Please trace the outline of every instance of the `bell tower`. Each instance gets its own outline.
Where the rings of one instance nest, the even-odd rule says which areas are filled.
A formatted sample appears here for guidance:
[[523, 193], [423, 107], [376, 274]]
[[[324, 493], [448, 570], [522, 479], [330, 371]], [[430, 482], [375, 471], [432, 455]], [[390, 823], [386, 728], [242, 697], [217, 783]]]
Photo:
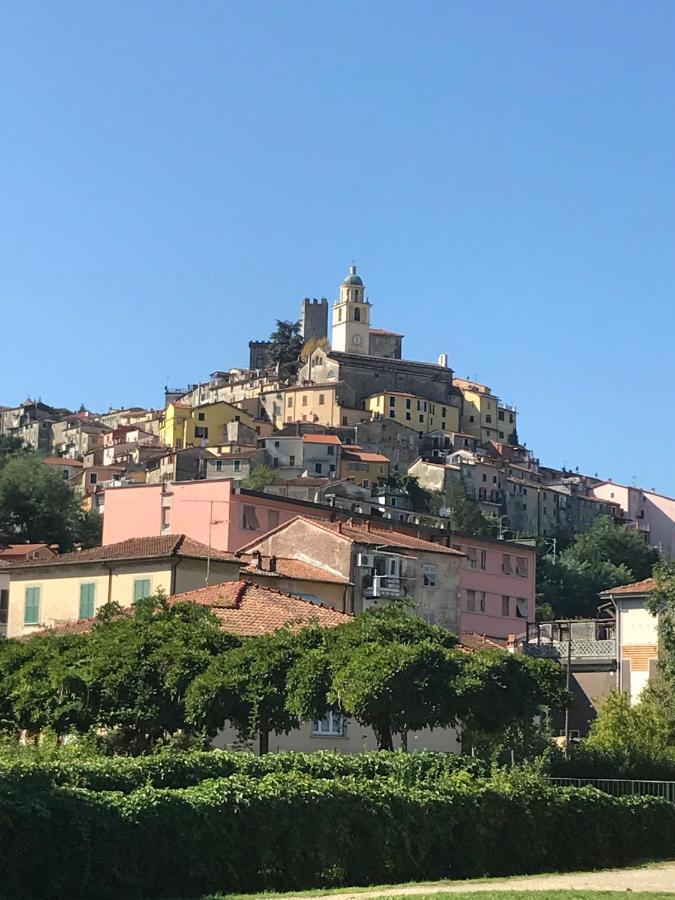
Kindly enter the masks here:
[[356, 264], [351, 264], [349, 273], [340, 285], [340, 291], [339, 300], [333, 305], [332, 334], [332, 349], [341, 352], [369, 355], [370, 347], [370, 315], [371, 305], [369, 301], [365, 299], [364, 286], [361, 278], [357, 273]]

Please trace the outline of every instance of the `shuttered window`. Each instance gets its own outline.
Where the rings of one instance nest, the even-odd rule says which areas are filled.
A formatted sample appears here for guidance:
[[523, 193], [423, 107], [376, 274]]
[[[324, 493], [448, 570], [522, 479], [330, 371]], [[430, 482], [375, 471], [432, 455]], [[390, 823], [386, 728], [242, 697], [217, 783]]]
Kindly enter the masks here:
[[150, 579], [135, 579], [134, 582], [133, 601], [134, 603], [151, 595], [151, 584]]
[[80, 585], [79, 612], [79, 619], [85, 619], [93, 617], [95, 612], [95, 583], [86, 583]]
[[39, 624], [40, 618], [40, 587], [27, 587], [25, 593], [24, 625], [34, 625]]

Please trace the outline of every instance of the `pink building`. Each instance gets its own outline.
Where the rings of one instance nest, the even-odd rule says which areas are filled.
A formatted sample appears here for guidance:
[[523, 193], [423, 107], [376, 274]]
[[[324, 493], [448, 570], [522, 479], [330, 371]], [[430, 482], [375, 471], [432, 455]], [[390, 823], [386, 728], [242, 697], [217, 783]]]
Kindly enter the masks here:
[[466, 553], [466, 559], [460, 571], [460, 601], [461, 631], [505, 638], [511, 634], [518, 635], [526, 631], [526, 622], [535, 620], [536, 578], [536, 550], [531, 546], [510, 542], [456, 535], [452, 541], [452, 546]]
[[273, 528], [310, 509], [312, 517], [329, 519], [332, 512], [331, 508], [238, 488], [237, 483], [231, 479], [210, 479], [210, 480], [122, 486], [106, 490], [102, 543], [106, 545], [131, 538], [179, 532], [220, 550], [234, 551]]
[[650, 545], [667, 557], [675, 557], [675, 499], [637, 487], [624, 485], [613, 482], [604, 482], [593, 486], [593, 493], [596, 498], [620, 505], [623, 519], [642, 534]]

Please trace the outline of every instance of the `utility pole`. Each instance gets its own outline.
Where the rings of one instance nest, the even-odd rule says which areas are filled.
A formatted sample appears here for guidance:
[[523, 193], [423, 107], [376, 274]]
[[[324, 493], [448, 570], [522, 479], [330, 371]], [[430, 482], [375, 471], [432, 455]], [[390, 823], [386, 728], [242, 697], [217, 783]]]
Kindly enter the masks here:
[[567, 660], [566, 683], [566, 689], [568, 693], [568, 697], [565, 710], [565, 757], [569, 759], [570, 724], [570, 700], [569, 696], [571, 684], [571, 671], [572, 649], [572, 623], [568, 621], [568, 637]]

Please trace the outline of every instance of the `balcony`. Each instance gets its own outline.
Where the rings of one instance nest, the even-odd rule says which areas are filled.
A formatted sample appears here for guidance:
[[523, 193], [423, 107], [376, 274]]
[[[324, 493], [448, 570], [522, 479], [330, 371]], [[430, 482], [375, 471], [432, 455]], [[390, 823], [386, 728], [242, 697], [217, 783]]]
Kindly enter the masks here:
[[383, 598], [399, 599], [406, 596], [406, 585], [407, 579], [399, 576], [373, 575], [364, 579], [363, 586], [363, 596], [370, 599]]
[[557, 621], [542, 623], [528, 623], [524, 650], [527, 655], [540, 658], [554, 659], [564, 663], [570, 657], [573, 663], [611, 662], [617, 659], [615, 625], [611, 619], [599, 620]]

